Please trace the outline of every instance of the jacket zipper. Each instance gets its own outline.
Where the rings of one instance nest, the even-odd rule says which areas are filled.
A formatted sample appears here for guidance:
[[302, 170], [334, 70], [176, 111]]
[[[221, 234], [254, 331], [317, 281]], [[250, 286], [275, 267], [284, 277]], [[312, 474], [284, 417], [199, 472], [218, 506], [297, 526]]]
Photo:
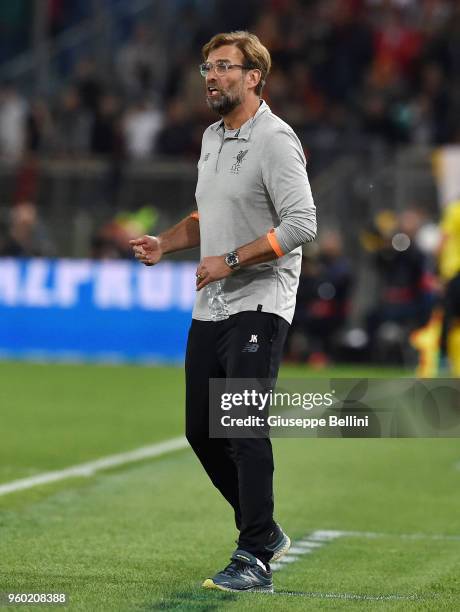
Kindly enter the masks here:
[[225, 139], [225, 135], [223, 133], [221, 139], [221, 144], [219, 149], [218, 152], [216, 160], [215, 173], [218, 173], [219, 171], [219, 164], [220, 154], [222, 150]]

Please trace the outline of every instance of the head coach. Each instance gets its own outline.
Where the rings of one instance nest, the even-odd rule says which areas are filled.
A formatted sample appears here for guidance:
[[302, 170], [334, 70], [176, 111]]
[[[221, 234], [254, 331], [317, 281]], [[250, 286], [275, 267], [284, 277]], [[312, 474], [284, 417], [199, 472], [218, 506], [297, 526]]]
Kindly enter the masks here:
[[316, 212], [306, 171], [306, 161], [300, 141], [290, 126], [274, 114], [260, 96], [272, 63], [270, 54], [255, 35], [240, 31], [215, 35], [203, 48], [203, 62], [199, 68], [204, 79], [207, 105], [220, 116], [220, 120], [208, 127], [203, 136], [196, 191], [197, 210], [173, 227], [158, 236], [144, 236], [131, 242], [136, 258], [146, 265], [156, 264], [166, 254], [200, 245], [201, 259], [196, 272], [197, 295], [186, 349], [186, 434], [189, 442], [213, 483], [233, 508], [239, 536], [238, 545], [227, 567], [203, 583], [204, 587], [235, 591], [274, 591], [270, 564], [288, 551], [290, 540], [273, 518], [273, 456], [270, 438], [210, 438], [209, 433], [209, 378], [276, 378], [288, 329], [293, 317], [302, 256], [301, 246], [316, 237]]

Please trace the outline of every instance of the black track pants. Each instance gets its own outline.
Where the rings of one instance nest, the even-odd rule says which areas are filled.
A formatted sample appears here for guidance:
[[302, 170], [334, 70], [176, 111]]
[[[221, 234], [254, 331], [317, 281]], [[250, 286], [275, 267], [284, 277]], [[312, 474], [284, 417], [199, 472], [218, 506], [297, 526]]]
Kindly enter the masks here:
[[[268, 534], [274, 528], [273, 511], [273, 456], [270, 438], [209, 438], [209, 378], [267, 378], [276, 379], [289, 324], [277, 315], [255, 311], [245, 311], [231, 316], [224, 321], [214, 322], [192, 320], [188, 338], [185, 367], [186, 375], [186, 437], [213, 483], [234, 509], [236, 526], [240, 532], [238, 546], [267, 562], [269, 557], [263, 550]], [[255, 334], [257, 338], [258, 351], [242, 351]]]

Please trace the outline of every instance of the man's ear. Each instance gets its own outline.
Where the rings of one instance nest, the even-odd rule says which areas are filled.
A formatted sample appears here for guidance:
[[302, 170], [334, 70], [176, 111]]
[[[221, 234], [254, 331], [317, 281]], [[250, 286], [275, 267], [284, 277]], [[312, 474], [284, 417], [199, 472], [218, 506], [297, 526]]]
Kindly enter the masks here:
[[261, 71], [258, 69], [250, 69], [252, 70], [248, 70], [246, 78], [247, 78], [248, 85], [252, 88], [256, 88], [259, 83], [261, 79]]

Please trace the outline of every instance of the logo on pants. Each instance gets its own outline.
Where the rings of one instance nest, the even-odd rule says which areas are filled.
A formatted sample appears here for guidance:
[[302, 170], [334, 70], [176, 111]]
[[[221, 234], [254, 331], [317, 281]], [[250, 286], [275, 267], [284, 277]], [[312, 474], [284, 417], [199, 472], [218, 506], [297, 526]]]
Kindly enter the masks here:
[[255, 353], [259, 349], [258, 338], [256, 334], [251, 334], [251, 338], [250, 339], [243, 348], [242, 351], [243, 352]]

